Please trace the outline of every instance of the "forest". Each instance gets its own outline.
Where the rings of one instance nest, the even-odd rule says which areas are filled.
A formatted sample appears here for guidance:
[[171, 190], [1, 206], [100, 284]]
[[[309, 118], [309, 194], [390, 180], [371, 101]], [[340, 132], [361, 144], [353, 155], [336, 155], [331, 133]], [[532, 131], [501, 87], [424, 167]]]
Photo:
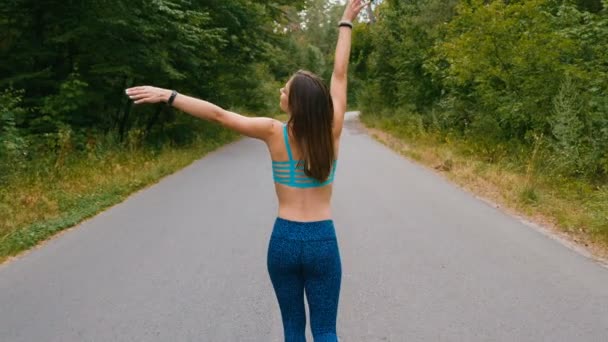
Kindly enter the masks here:
[[[48, 229], [57, 230], [93, 213], [79, 209], [89, 198], [95, 210], [110, 204], [89, 196], [90, 169], [106, 173], [108, 165], [134, 159], [140, 166], [166, 152], [204, 144], [208, 150], [234, 139], [235, 135], [215, 125], [180, 114], [165, 105], [135, 107], [123, 93], [126, 87], [143, 84], [172, 88], [248, 115], [275, 116], [278, 112], [279, 88], [299, 69], [308, 69], [330, 80], [338, 23], [345, 2], [325, 0], [248, 0], [60, 1], [6, 0], [0, 4], [0, 241], [29, 226], [44, 231], [32, 238], [20, 236], [9, 249], [32, 243], [49, 234], [46, 227], [50, 219], [61, 220]], [[608, 241], [608, 87], [608, 0], [385, 0], [372, 2], [373, 16], [365, 12], [354, 29], [349, 80], [349, 108], [362, 111], [362, 120], [414, 140], [430, 134], [441, 142], [460, 141], [469, 155], [525, 172], [533, 172], [566, 184], [582, 183], [593, 191], [583, 194], [597, 198], [592, 226]], [[153, 178], [110, 187], [100, 192], [132, 191], [171, 171], [160, 165]], [[66, 212], [83, 212], [67, 221]], [[60, 185], [77, 177], [79, 185]]]

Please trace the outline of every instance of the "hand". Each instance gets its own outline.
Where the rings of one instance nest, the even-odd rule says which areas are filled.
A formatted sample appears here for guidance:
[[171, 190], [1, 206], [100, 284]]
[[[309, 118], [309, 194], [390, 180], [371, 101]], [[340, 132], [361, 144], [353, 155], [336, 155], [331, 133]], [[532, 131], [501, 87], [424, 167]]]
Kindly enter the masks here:
[[370, 4], [371, 2], [372, 1], [354, 0], [347, 0], [347, 4], [344, 13], [342, 17], [342, 20], [346, 20], [352, 22], [356, 19], [362, 8]]
[[126, 93], [130, 99], [134, 100], [134, 104], [146, 103], [150, 103], [167, 102], [171, 94], [171, 90], [150, 86], [139, 86], [126, 89]]

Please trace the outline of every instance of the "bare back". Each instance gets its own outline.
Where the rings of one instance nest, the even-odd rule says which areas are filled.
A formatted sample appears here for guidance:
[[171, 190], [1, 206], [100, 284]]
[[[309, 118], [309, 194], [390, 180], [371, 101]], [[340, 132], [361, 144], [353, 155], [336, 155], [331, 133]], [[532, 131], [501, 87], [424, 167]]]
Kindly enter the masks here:
[[[290, 220], [307, 222], [331, 219], [331, 199], [333, 187], [333, 183], [321, 187], [305, 188], [297, 188], [291, 187], [281, 184], [275, 183], [275, 189], [278, 200], [278, 216]], [[288, 156], [283, 136], [282, 125], [278, 120], [274, 126], [276, 131], [267, 142], [267, 144], [272, 160], [281, 161], [288, 160]], [[301, 156], [299, 148], [290, 135], [289, 139], [294, 159], [299, 160]], [[339, 138], [334, 137], [336, 156], [338, 159], [339, 143]]]

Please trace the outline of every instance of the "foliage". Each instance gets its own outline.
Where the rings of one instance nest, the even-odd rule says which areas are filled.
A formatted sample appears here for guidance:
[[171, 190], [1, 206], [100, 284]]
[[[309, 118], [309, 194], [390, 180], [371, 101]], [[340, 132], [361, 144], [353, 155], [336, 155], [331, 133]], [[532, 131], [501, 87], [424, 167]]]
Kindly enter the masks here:
[[[118, 137], [116, 143], [128, 148], [135, 142], [155, 148], [175, 142], [179, 145], [194, 139], [192, 134], [176, 133], [176, 114], [162, 105], [134, 107], [124, 94], [124, 89], [135, 84], [150, 84], [173, 89], [210, 100], [226, 108], [237, 108], [266, 115], [274, 115], [277, 110], [279, 84], [302, 65], [315, 69], [325, 61], [315, 46], [298, 46], [292, 36], [279, 28], [290, 24], [286, 12], [305, 10], [306, 0], [292, 1], [231, 0], [193, 1], [188, 0], [128, 1], [121, 0], [68, 2], [55, 0], [40, 2], [20, 0], [0, 3], [0, 29], [3, 33], [0, 42], [0, 90], [7, 89], [2, 95], [1, 142], [0, 159], [5, 175], [21, 162], [27, 162], [26, 158], [47, 158], [55, 165], [60, 165], [67, 154], [96, 149], [95, 144], [110, 135]], [[280, 70], [282, 61], [290, 60], [294, 56], [303, 56], [293, 64]], [[292, 55], [281, 47], [293, 44]]]
[[27, 150], [27, 145], [25, 139], [18, 132], [17, 125], [24, 115], [25, 111], [20, 105], [22, 98], [22, 91], [16, 91], [9, 89], [0, 94], [0, 185], [4, 184], [7, 182], [10, 175], [15, 173], [24, 166]]
[[608, 179], [606, 164], [608, 149], [606, 134], [608, 130], [608, 75], [608, 49], [608, 8], [605, 1], [530, 0], [526, 1], [479, 0], [461, 1], [419, 0], [409, 1], [385, 0], [376, 8], [377, 24], [357, 27], [356, 32], [358, 41], [353, 45], [356, 82], [359, 103], [363, 111], [402, 116], [421, 116], [426, 130], [433, 130], [446, 135], [456, 135], [470, 141], [476, 152], [494, 161], [504, 158], [518, 158], [540, 144], [543, 148], [538, 157], [556, 174], [599, 181]]

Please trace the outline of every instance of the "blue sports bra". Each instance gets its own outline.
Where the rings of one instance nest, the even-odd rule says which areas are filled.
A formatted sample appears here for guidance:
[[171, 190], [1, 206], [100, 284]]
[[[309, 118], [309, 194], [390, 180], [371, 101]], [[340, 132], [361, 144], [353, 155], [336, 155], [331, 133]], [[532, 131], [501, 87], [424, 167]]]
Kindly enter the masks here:
[[337, 164], [337, 160], [334, 160], [329, 177], [326, 181], [322, 182], [307, 176], [304, 172], [303, 162], [300, 167], [298, 164], [299, 160], [293, 160], [292, 154], [288, 138], [287, 125], [284, 123], [283, 130], [284, 139], [289, 159], [288, 161], [272, 161], [273, 173], [274, 181], [277, 183], [298, 188], [309, 188], [325, 186], [333, 181]]

